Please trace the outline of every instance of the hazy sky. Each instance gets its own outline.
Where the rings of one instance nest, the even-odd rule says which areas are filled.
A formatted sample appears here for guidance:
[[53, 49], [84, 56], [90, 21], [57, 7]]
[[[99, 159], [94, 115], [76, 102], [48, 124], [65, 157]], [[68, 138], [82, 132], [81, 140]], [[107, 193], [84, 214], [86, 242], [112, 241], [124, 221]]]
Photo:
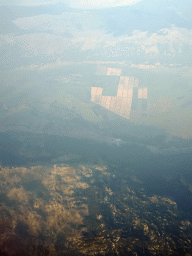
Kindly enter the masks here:
[[79, 8], [86, 8], [84, 9], [95, 8], [112, 7], [121, 6], [132, 5], [138, 2], [143, 1], [141, 0], [108, 0], [104, 1], [100, 0], [58, 0], [40, 0], [42, 1], [36, 0], [21, 0], [17, 1], [11, 0], [2, 0], [0, 4], [1, 5], [11, 5], [30, 6], [36, 6], [53, 4], [58, 3], [64, 3], [70, 6], [70, 7]]

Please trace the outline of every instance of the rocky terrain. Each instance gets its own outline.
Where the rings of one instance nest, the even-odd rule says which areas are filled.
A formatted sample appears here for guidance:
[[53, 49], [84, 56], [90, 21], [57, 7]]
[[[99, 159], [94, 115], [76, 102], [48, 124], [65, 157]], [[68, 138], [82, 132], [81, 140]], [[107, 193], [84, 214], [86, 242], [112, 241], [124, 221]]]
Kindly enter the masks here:
[[43, 166], [7, 168], [9, 167], [1, 167], [0, 176], [0, 196], [1, 200], [0, 209], [0, 250], [6, 255], [130, 255], [192, 255], [191, 245], [192, 235], [192, 223], [177, 208], [177, 203], [170, 198], [156, 195], [148, 195], [142, 186], [142, 182], [132, 172], [127, 170], [120, 173], [115, 169], [100, 165], [71, 165], [60, 164], [47, 167]]

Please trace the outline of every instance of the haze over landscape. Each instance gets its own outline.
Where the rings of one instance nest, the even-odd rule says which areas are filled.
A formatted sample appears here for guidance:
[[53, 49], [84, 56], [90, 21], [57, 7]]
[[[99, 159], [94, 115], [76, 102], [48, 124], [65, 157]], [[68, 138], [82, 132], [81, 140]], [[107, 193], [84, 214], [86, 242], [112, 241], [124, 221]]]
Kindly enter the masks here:
[[120, 1], [82, 0], [0, 0], [0, 165], [0, 255], [60, 255], [188, 255], [192, 255], [192, 88], [192, 2], [188, 0], [124, 0]]

